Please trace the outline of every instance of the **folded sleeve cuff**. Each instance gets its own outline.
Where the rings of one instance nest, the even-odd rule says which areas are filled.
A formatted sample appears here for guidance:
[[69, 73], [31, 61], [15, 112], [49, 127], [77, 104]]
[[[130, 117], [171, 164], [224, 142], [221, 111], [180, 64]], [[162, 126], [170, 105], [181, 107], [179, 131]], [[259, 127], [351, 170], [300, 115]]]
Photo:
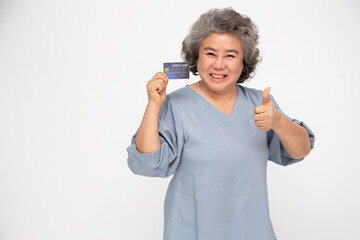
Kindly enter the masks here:
[[[300, 161], [304, 159], [305, 158], [300, 158], [296, 159], [292, 157], [291, 156], [285, 149], [282, 144], [277, 135], [276, 135], [274, 131], [272, 134], [274, 135], [272, 139], [269, 144], [269, 150], [270, 148], [269, 155], [269, 159], [274, 162], [283, 166], [286, 166]], [[313, 133], [309, 127], [304, 123], [296, 119], [291, 119], [293, 122], [305, 128], [309, 134], [310, 146], [311, 151], [314, 147], [315, 137]]]
[[[160, 148], [156, 151], [152, 153], [140, 153], [136, 148], [136, 144], [134, 143], [129, 147], [131, 152], [132, 152], [135, 158], [141, 161], [150, 162], [156, 162], [160, 157]], [[130, 156], [130, 153], [128, 149], [129, 154]]]
[[134, 174], [148, 176], [159, 176], [163, 175], [163, 172], [159, 169], [156, 166], [161, 156], [161, 148], [159, 148], [156, 152], [152, 153], [141, 153], [137, 151], [135, 143], [133, 143], [127, 148], [128, 154], [128, 165]]

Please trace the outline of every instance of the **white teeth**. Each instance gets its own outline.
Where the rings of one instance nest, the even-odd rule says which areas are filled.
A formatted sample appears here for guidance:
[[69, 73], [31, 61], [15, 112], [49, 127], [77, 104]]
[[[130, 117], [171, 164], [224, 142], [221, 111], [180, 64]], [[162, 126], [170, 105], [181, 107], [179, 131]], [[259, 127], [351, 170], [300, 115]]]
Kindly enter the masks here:
[[211, 76], [217, 79], [222, 79], [226, 77], [226, 75], [220, 75], [210, 74]]

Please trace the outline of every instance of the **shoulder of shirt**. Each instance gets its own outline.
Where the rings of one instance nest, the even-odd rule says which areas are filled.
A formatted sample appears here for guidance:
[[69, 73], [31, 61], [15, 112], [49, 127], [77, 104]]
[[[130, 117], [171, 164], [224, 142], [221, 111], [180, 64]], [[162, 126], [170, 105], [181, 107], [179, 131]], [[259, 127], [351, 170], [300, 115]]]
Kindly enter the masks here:
[[167, 95], [166, 97], [169, 102], [174, 103], [184, 103], [188, 101], [191, 101], [191, 95], [194, 94], [189, 91], [191, 89], [186, 89], [190, 87], [187, 86], [184, 86], [168, 94]]
[[255, 105], [259, 105], [262, 104], [262, 91], [261, 91], [257, 89], [246, 87], [241, 85], [237, 85], [239, 89], [247, 100], [252, 101]]
[[237, 84], [237, 85], [244, 93], [249, 94], [258, 95], [262, 95], [262, 91], [261, 91], [257, 89], [243, 86], [244, 85]]
[[191, 92], [187, 91], [190, 90], [185, 88], [187, 87], [182, 87], [172, 92], [167, 94], [162, 106], [160, 115], [163, 116], [167, 115], [167, 112], [170, 111], [174, 113], [174, 109], [176, 109], [175, 112], [177, 112], [182, 113], [179, 110], [185, 107], [189, 106], [189, 102], [191, 97], [189, 97]]

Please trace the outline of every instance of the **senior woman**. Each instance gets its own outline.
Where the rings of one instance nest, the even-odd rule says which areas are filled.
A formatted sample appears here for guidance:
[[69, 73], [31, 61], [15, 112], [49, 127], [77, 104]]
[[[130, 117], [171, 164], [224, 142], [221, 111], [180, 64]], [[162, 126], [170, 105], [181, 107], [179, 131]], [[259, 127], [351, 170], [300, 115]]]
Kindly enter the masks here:
[[158, 177], [167, 177], [173, 174], [165, 199], [164, 210], [164, 240], [271, 240], [276, 239], [269, 216], [266, 173], [268, 159], [283, 166], [302, 160], [312, 149], [314, 142], [314, 135], [304, 123], [288, 117], [282, 112], [269, 92], [270, 88], [260, 91], [239, 85], [249, 78], [259, 60], [259, 51], [256, 46], [258, 39], [257, 30], [250, 18], [243, 16], [230, 8], [224, 9], [213, 9], [201, 15], [192, 27], [189, 34], [183, 42], [182, 53], [184, 60], [189, 62], [191, 73], [200, 75], [200, 81], [166, 95], [168, 80], [166, 74], [159, 72], [147, 83], [148, 103], [141, 124], [128, 149], [128, 165], [135, 174]]

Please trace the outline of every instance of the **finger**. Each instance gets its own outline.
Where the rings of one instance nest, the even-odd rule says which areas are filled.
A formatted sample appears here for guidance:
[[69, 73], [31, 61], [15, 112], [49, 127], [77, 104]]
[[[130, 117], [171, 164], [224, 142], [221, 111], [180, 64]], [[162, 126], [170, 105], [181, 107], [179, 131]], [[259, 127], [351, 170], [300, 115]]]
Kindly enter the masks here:
[[262, 130], [265, 129], [270, 129], [269, 126], [269, 124], [265, 121], [255, 121], [255, 125], [260, 129]]
[[261, 121], [266, 119], [266, 115], [263, 113], [259, 113], [261, 114], [254, 114], [253, 117], [255, 121]]
[[165, 82], [166, 86], [167, 85], [169, 80], [167, 75], [163, 72], [158, 72], [159, 75], [158, 76], [162, 78]]
[[168, 78], [166, 74], [162, 72], [158, 72], [152, 77], [153, 78], [149, 81], [157, 79], [163, 79], [166, 83], [168, 80]]
[[263, 103], [263, 105], [267, 104], [270, 100], [269, 98], [270, 88], [271, 87], [267, 87], [262, 93]]
[[158, 91], [159, 94], [165, 93], [166, 91], [166, 84], [162, 82], [161, 85], [161, 86]]
[[164, 81], [163, 79], [159, 79], [157, 80], [153, 80], [155, 81], [151, 83], [150, 88], [152, 92], [156, 92], [161, 93], [165, 88], [166, 90]]
[[262, 125], [267, 125], [268, 123], [269, 122], [265, 119], [260, 119], [262, 120], [255, 120], [256, 125], [259, 125], [257, 126]]
[[257, 125], [257, 128], [264, 131], [268, 128], [267, 127], [262, 125]]
[[267, 131], [271, 129], [265, 126], [263, 126], [259, 127], [258, 125], [258, 129], [259, 129], [263, 131]]
[[160, 93], [164, 91], [166, 89], [165, 85], [166, 84], [162, 81], [158, 83], [157, 86], [157, 91]]
[[262, 105], [255, 107], [254, 112], [254, 113], [259, 114], [260, 113], [264, 113], [266, 111], [267, 107], [263, 105]]
[[168, 77], [165, 73], [161, 72], [159, 72], [159, 77], [164, 80], [165, 85], [165, 89], [167, 86], [169, 81]]
[[147, 83], [151, 86], [158, 83], [159, 82], [165, 83], [164, 84], [166, 87], [167, 83], [167, 77], [161, 74], [158, 73]]

